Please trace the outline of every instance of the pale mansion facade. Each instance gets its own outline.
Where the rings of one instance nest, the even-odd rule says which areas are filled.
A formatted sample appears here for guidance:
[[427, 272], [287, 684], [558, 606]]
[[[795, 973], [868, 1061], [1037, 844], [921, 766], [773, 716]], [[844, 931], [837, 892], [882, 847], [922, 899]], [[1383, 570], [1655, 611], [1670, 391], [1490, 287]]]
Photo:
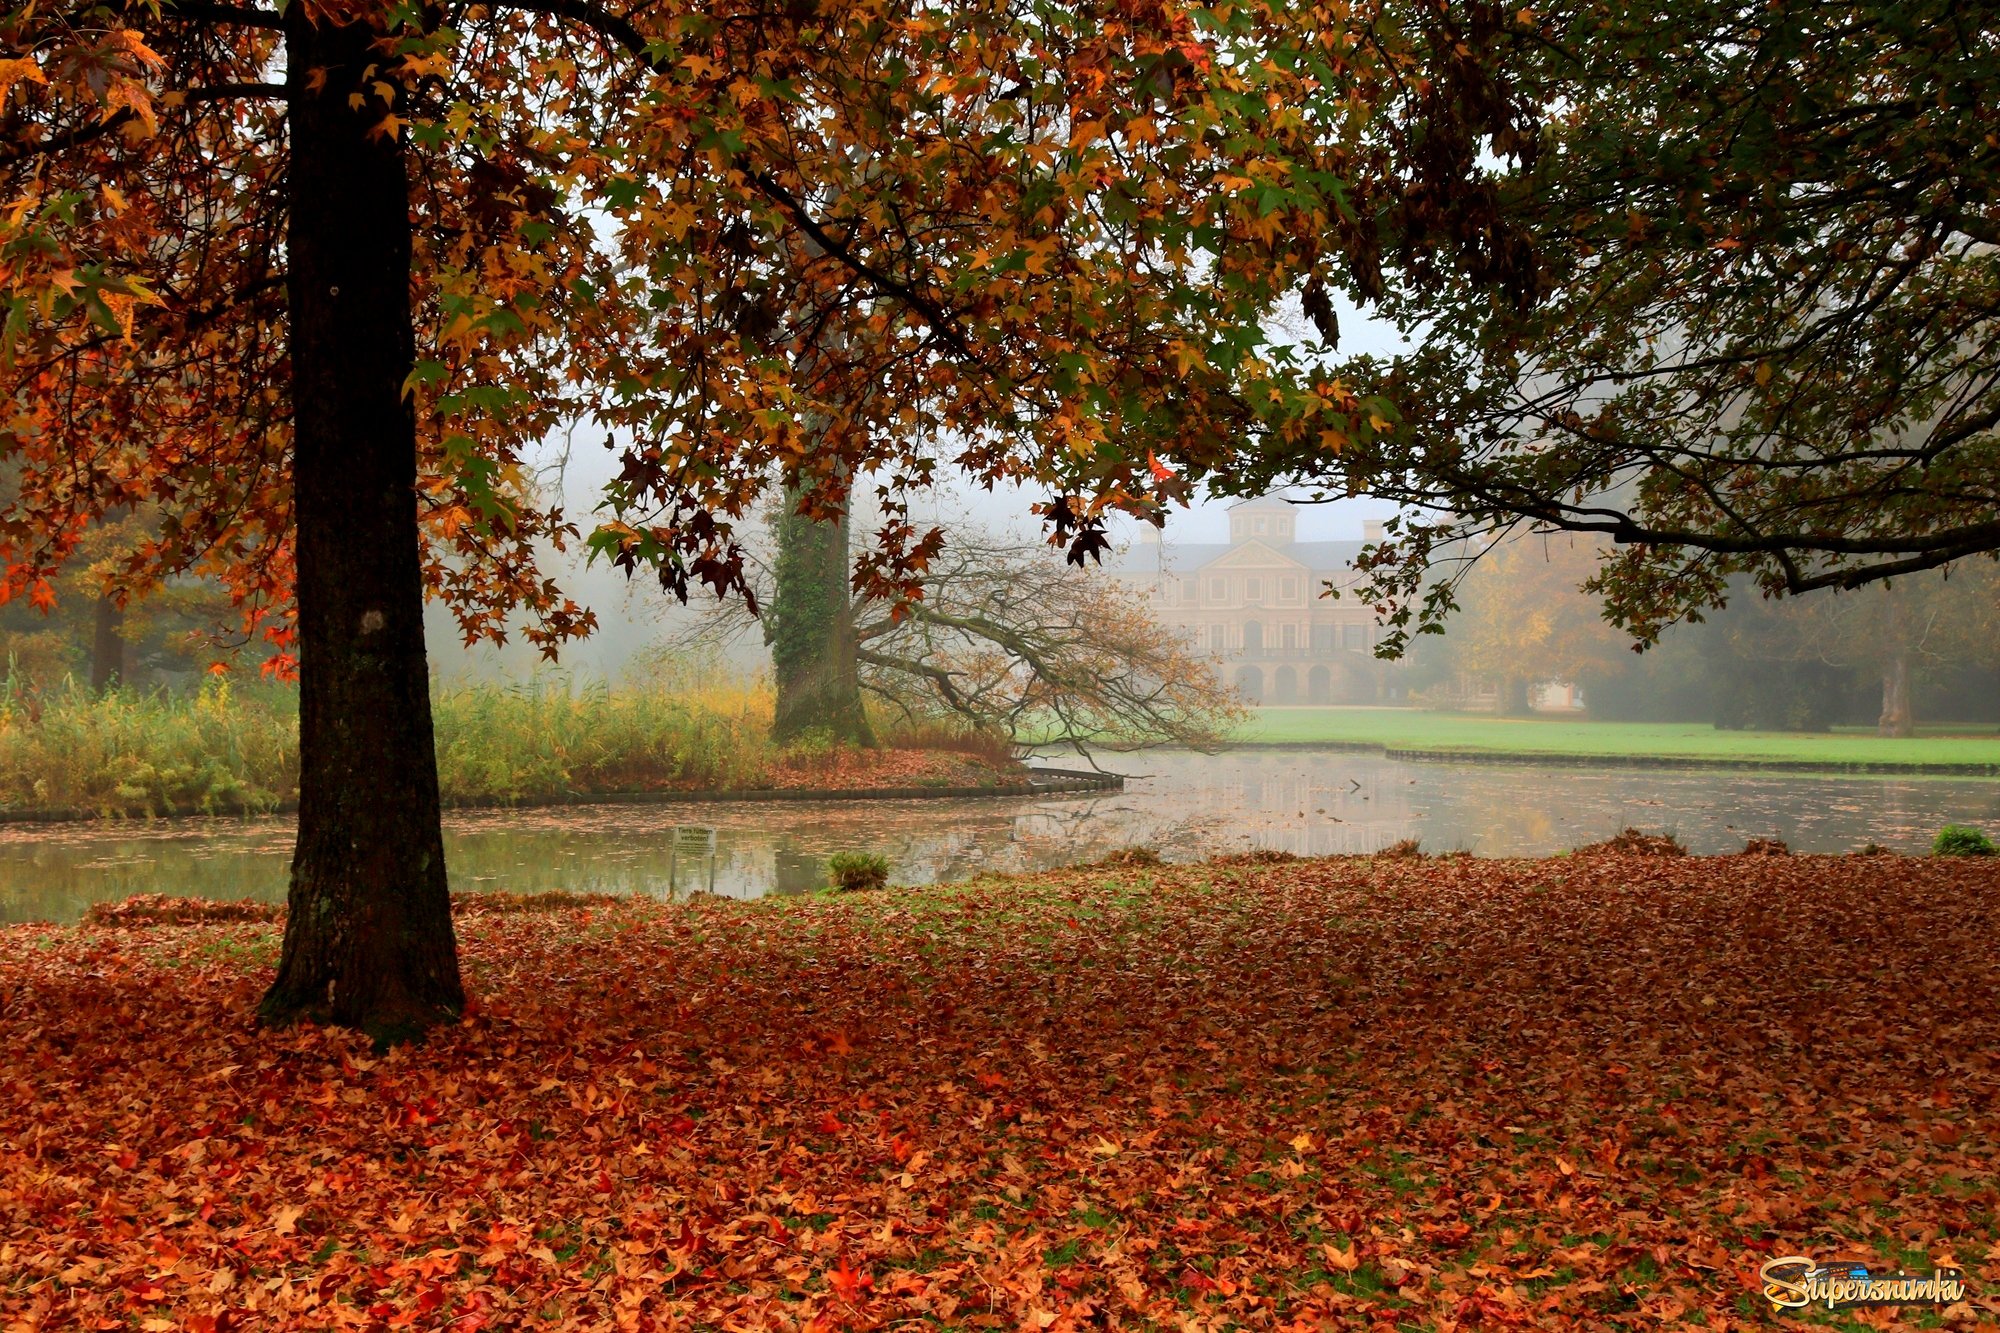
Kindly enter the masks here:
[[1144, 539], [1107, 563], [1107, 569], [1144, 599], [1161, 623], [1179, 630], [1192, 646], [1218, 660], [1222, 674], [1249, 702], [1273, 704], [1335, 703], [1358, 704], [1400, 702], [1399, 671], [1371, 655], [1380, 632], [1370, 607], [1350, 595], [1337, 600], [1323, 595], [1325, 584], [1349, 588], [1357, 578], [1350, 564], [1365, 544], [1360, 541], [1296, 541], [1296, 509], [1279, 497], [1242, 502], [1231, 509], [1228, 544], [1174, 544]]

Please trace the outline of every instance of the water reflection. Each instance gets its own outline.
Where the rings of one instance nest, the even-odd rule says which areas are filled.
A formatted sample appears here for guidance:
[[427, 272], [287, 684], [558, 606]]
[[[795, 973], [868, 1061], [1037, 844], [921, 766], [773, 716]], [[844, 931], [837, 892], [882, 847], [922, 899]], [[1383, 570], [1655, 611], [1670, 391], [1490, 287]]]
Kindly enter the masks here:
[[[1946, 821], [2000, 824], [2000, 783], [1986, 779], [1821, 777], [1720, 772], [1574, 769], [1411, 763], [1351, 752], [1286, 750], [1122, 756], [1112, 762], [1134, 775], [1125, 791], [1084, 796], [947, 801], [630, 805], [458, 813], [447, 817], [446, 838], [453, 888], [667, 894], [709, 890], [738, 897], [805, 891], [824, 883], [826, 857], [840, 850], [874, 850], [890, 858], [898, 882], [964, 879], [985, 870], [1015, 871], [1092, 859], [1124, 845], [1148, 844], [1175, 860], [1262, 847], [1309, 855], [1370, 852], [1409, 836], [1435, 851], [1463, 849], [1485, 856], [1544, 854], [1602, 838], [1627, 825], [1672, 832], [1698, 852], [1736, 851], [1748, 837], [1778, 837], [1800, 851], [1842, 851], [1870, 842], [1919, 851]], [[288, 818], [6, 827], [0, 830], [0, 920], [74, 920], [91, 903], [149, 892], [280, 900], [293, 836]]]

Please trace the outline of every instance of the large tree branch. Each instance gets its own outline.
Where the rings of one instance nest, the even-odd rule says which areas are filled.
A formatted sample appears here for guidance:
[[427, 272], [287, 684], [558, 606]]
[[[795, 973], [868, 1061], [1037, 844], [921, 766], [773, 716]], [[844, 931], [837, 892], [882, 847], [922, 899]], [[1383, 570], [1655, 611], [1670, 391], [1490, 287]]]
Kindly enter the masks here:
[[247, 6], [210, 2], [206, 0], [165, 0], [161, 11], [163, 17], [193, 22], [255, 27], [276, 31], [283, 31], [283, 18], [278, 12]]
[[[768, 199], [779, 207], [812, 242], [883, 296], [897, 301], [923, 317], [939, 340], [964, 359], [974, 362], [979, 360], [954, 315], [938, 301], [862, 258], [827, 229], [826, 223], [770, 173], [739, 152], [731, 162]], [[673, 67], [659, 55], [630, 18], [587, 0], [503, 0], [502, 7], [559, 18], [593, 31], [656, 74], [671, 74]]]
[[199, 87], [187, 90], [179, 95], [187, 102], [201, 102], [223, 100], [289, 100], [290, 94], [286, 85], [266, 82], [230, 82]]

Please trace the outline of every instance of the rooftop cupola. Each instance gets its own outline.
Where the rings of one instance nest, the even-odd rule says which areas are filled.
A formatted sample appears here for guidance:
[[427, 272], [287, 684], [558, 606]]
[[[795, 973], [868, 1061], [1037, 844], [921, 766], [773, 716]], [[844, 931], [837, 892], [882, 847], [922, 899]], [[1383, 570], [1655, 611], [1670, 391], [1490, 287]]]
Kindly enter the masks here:
[[1271, 495], [1241, 502], [1231, 507], [1229, 514], [1231, 544], [1254, 540], [1276, 545], [1290, 544], [1296, 538], [1296, 508], [1280, 495]]

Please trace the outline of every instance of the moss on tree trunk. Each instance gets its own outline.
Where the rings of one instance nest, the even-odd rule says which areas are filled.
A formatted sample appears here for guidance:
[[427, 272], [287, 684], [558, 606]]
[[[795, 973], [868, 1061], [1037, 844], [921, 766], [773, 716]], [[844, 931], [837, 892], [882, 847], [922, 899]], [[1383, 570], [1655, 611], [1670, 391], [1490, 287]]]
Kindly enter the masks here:
[[797, 493], [787, 492], [785, 513], [776, 526], [775, 591], [765, 615], [765, 634], [772, 653], [776, 699], [773, 738], [786, 743], [809, 733], [822, 733], [841, 743], [874, 745], [861, 697], [851, 588], [849, 525], [845, 512], [836, 520], [815, 521], [797, 513]]

